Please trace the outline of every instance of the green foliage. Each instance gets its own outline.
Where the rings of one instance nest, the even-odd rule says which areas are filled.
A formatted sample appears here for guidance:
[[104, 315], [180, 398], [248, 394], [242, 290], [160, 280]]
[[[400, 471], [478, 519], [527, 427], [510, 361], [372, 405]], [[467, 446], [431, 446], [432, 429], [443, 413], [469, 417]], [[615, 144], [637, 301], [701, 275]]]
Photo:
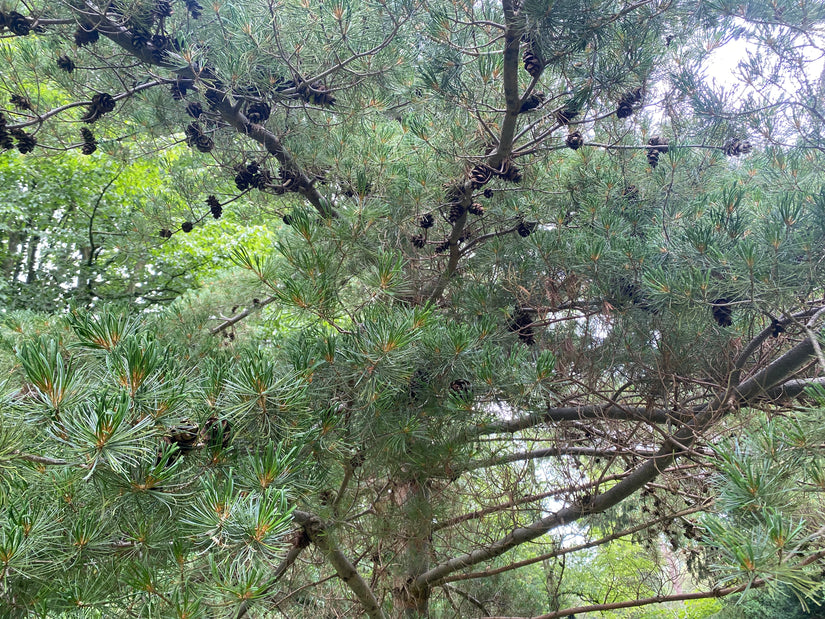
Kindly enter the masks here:
[[[84, 5], [33, 0], [2, 7], [0, 161], [0, 301], [3, 305], [0, 366], [10, 377], [0, 404], [0, 603], [12, 614], [186, 616], [530, 616], [651, 597], [666, 602], [677, 588], [757, 587], [817, 600], [816, 559], [823, 550], [818, 493], [823, 484], [821, 401], [802, 388], [820, 383], [825, 241], [819, 34], [825, 15], [820, 2], [644, 2], [535, 0], [470, 3], [394, 0], [209, 3], [145, 0]], [[747, 44], [735, 82], [721, 86], [703, 74], [730, 41]], [[613, 610], [613, 616], [708, 616], [714, 601]]]

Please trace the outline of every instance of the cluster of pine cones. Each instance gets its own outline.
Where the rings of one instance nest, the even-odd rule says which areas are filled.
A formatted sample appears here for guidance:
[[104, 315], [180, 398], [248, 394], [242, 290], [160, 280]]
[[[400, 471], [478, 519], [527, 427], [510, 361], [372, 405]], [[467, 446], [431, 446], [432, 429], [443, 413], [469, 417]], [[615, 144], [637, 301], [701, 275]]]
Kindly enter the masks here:
[[14, 140], [17, 140], [17, 150], [22, 154], [30, 153], [35, 147], [37, 143], [36, 138], [19, 128], [8, 129], [5, 115], [0, 112], [0, 148], [7, 150], [14, 147]]
[[17, 36], [27, 36], [32, 31], [31, 22], [28, 18], [16, 11], [4, 12], [0, 11], [0, 32], [7, 29], [13, 34]]
[[252, 187], [262, 190], [272, 185], [272, 179], [269, 170], [261, 167], [259, 163], [254, 161], [247, 164], [240, 164], [236, 166], [235, 184], [239, 190], [243, 191]]

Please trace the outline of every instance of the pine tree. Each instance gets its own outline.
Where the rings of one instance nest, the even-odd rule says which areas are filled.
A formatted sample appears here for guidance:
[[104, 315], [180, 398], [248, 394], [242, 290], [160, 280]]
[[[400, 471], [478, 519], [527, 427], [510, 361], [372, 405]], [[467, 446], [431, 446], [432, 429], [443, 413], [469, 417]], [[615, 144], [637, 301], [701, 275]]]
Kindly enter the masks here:
[[[572, 593], [563, 574], [564, 533], [572, 528], [588, 540], [578, 551], [626, 538], [655, 550], [662, 543], [691, 554], [713, 598], [764, 584], [807, 594], [817, 586], [809, 572], [824, 551], [822, 537], [787, 478], [819, 485], [813, 442], [822, 426], [795, 414], [800, 403], [819, 410], [805, 390], [821, 383], [825, 211], [818, 107], [823, 85], [801, 47], [825, 17], [818, 3], [670, 4], [525, 0], [474, 4], [390, 2], [202, 4], [146, 1], [87, 5], [45, 3], [2, 14], [15, 71], [5, 77], [0, 144], [30, 158], [77, 146], [78, 121], [86, 128], [81, 146], [96, 158], [125, 156], [118, 145], [131, 140], [148, 151], [176, 143], [200, 165], [182, 168], [179, 190], [197, 216], [142, 222], [155, 244], [196, 237], [241, 194], [259, 205], [257, 220], [277, 231], [272, 248], [235, 246], [231, 285], [181, 298], [160, 315], [130, 316], [98, 307], [73, 311], [47, 324], [11, 316], [3, 329], [14, 377], [2, 408], [2, 602], [11, 614], [72, 612], [174, 616], [289, 612], [291, 616], [318, 615], [326, 605], [339, 616], [410, 617], [493, 614], [557, 617], [681, 598], [656, 589], [650, 596], [592, 603]], [[747, 95], [737, 99], [700, 78], [709, 45], [732, 33], [766, 44], [741, 67]], [[497, 577], [540, 566], [555, 593], [507, 590], [503, 597], [480, 595]], [[231, 186], [232, 196], [189, 178], [199, 169]], [[737, 436], [759, 421], [768, 430], [737, 447]], [[718, 490], [722, 517], [700, 519]]]

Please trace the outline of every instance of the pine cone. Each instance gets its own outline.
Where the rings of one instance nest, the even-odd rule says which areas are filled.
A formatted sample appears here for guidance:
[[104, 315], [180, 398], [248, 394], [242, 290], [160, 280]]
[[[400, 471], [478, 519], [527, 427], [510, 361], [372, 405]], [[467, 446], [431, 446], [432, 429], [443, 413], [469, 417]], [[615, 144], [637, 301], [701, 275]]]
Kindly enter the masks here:
[[8, 132], [17, 140], [17, 150], [22, 154], [26, 154], [33, 151], [37, 143], [36, 138], [20, 129], [12, 129]]
[[528, 98], [524, 100], [519, 110], [519, 114], [527, 112], [537, 108], [544, 102], [545, 98], [545, 94], [541, 92], [536, 92], [531, 94]]
[[449, 250], [450, 244], [449, 238], [440, 243], [435, 247], [435, 253], [443, 253]]
[[575, 132], [569, 133], [566, 139], [566, 144], [570, 149], [574, 150], [578, 150], [584, 143], [583, 137], [580, 132], [576, 131]]
[[657, 151], [662, 154], [666, 154], [669, 149], [667, 140], [663, 139], [659, 136], [654, 136], [649, 139], [648, 145], [655, 148], [652, 149]]
[[73, 72], [76, 67], [72, 59], [65, 55], [60, 55], [57, 60], [57, 66], [62, 70], [68, 73]]
[[193, 118], [197, 119], [201, 116], [203, 112], [203, 108], [200, 102], [188, 102], [186, 108], [186, 113]]
[[207, 136], [197, 122], [194, 122], [186, 127], [185, 132], [187, 137], [186, 141], [188, 146], [197, 148], [198, 151], [205, 153], [211, 152], [214, 147], [214, 142], [211, 137]]
[[195, 0], [184, 0], [184, 3], [192, 19], [198, 19], [201, 15], [203, 10], [201, 5]]
[[424, 215], [419, 219], [419, 227], [426, 229], [432, 228], [435, 222], [433, 215], [428, 213]]
[[166, 229], [161, 229], [159, 232], [159, 236], [162, 238], [171, 238], [173, 234], [170, 230]]
[[638, 188], [634, 185], [629, 185], [624, 188], [622, 192], [622, 196], [630, 202], [636, 202], [639, 197], [639, 193]]
[[647, 161], [650, 166], [655, 169], [658, 164], [659, 155], [662, 154], [667, 153], [669, 149], [667, 140], [662, 139], [660, 136], [654, 136], [649, 139], [648, 144], [651, 148], [647, 148]]
[[181, 229], [184, 233], [188, 233], [192, 231], [194, 227], [192, 222], [186, 221], [181, 224]]
[[737, 157], [743, 154], [751, 153], [752, 149], [752, 146], [748, 140], [742, 141], [736, 138], [732, 138], [726, 142], [723, 148], [723, 151], [726, 156], [733, 157]]
[[493, 175], [493, 171], [485, 164], [478, 164], [471, 169], [469, 176], [472, 189], [477, 189], [488, 183], [491, 179]]
[[85, 127], [81, 128], [81, 136], [83, 140], [83, 144], [81, 148], [82, 154], [86, 155], [90, 155], [97, 150], [97, 142], [95, 137], [91, 130]]
[[463, 379], [458, 379], [451, 382], [450, 386], [450, 390], [454, 392], [465, 394], [471, 392], [471, 384], [469, 380]]
[[579, 109], [573, 102], [569, 102], [564, 106], [555, 112], [556, 121], [561, 125], [566, 126], [576, 118], [579, 114]]
[[542, 64], [531, 49], [525, 49], [522, 56], [523, 63], [525, 71], [533, 78], [538, 78], [541, 74], [544, 68]]
[[206, 422], [201, 432], [203, 440], [212, 450], [225, 449], [228, 447], [232, 437], [232, 428], [230, 422], [225, 419], [219, 419], [215, 417], [210, 417]]
[[484, 197], [488, 199], [489, 199], [493, 198], [494, 194], [493, 190], [489, 188], [483, 192]]
[[220, 203], [217, 198], [213, 195], [209, 195], [206, 200], [206, 202], [210, 209], [210, 212], [214, 219], [220, 219], [222, 212], [222, 207]]
[[144, 30], [137, 29], [132, 32], [131, 40], [131, 44], [136, 48], [141, 49], [149, 43], [151, 36], [148, 32]]
[[508, 330], [516, 333], [521, 341], [528, 345], [535, 345], [535, 336], [533, 326], [532, 328], [533, 319], [530, 311], [522, 308], [516, 308], [511, 320], [508, 324]]
[[711, 305], [712, 315], [715, 321], [722, 327], [729, 327], [733, 325], [732, 316], [732, 308], [731, 301], [726, 298], [719, 298], [712, 302]]
[[198, 439], [198, 426], [191, 424], [172, 427], [169, 432], [165, 437], [166, 441], [170, 443], [178, 446], [180, 452], [186, 452], [190, 451], [196, 446]]
[[620, 97], [616, 113], [617, 117], [621, 119], [626, 118], [632, 115], [634, 111], [634, 105], [638, 104], [642, 99], [642, 89], [640, 87], [625, 93]]
[[522, 175], [520, 169], [513, 163], [512, 159], [507, 159], [501, 162], [501, 167], [495, 173], [503, 179], [503, 180], [518, 184], [522, 179]]
[[413, 246], [420, 249], [425, 247], [426, 241], [424, 236], [420, 234], [415, 234], [410, 237], [410, 240]]
[[468, 207], [468, 212], [473, 215], [478, 216], [482, 216], [484, 213], [484, 207], [480, 203], [474, 202]]
[[15, 11], [11, 11], [6, 16], [6, 26], [11, 32], [17, 36], [27, 36], [31, 31], [31, 27], [29, 19]]
[[99, 93], [94, 95], [86, 114], [81, 119], [82, 121], [90, 124], [96, 122], [101, 116], [114, 110], [115, 106], [115, 102], [112, 96], [105, 92], [103, 93]]
[[254, 102], [248, 106], [246, 114], [249, 121], [256, 124], [260, 124], [266, 121], [270, 117], [271, 109], [267, 103], [263, 102]]
[[285, 191], [298, 191], [300, 186], [300, 178], [294, 171], [281, 167], [279, 170], [279, 180]]
[[516, 230], [521, 237], [524, 238], [528, 237], [535, 229], [537, 225], [537, 222], [527, 222], [521, 221], [517, 227]]
[[32, 111], [32, 106], [31, 101], [27, 98], [23, 96], [16, 94], [12, 94], [10, 98], [10, 103], [19, 109], [23, 110], [27, 110]]
[[619, 102], [620, 105], [624, 104], [631, 106], [638, 104], [642, 99], [642, 91], [641, 86], [631, 91], [625, 93], [620, 97]]
[[77, 46], [80, 47], [96, 43], [99, 39], [99, 33], [95, 28], [95, 27], [89, 24], [80, 24], [77, 28], [74, 34], [74, 40]]
[[633, 114], [634, 110], [632, 106], [627, 104], [622, 103], [617, 107], [616, 114], [617, 118], [622, 119], [629, 117]]
[[254, 174], [248, 170], [248, 168], [242, 164], [235, 168], [237, 173], [234, 180], [237, 188], [242, 191], [249, 189], [253, 181]]
[[330, 93], [325, 85], [320, 82], [314, 82], [310, 84], [304, 83], [297, 88], [298, 95], [306, 102], [316, 105], [332, 107], [336, 101], [335, 97]]
[[448, 221], [452, 224], [456, 223], [465, 212], [465, 208], [459, 203], [455, 203], [451, 205], [448, 215]]
[[771, 334], [770, 334], [772, 338], [778, 338], [780, 334], [784, 332], [785, 328], [784, 324], [775, 318], [772, 318], [770, 326], [771, 330]]
[[170, 0], [157, 0], [157, 1], [151, 12], [153, 19], [163, 19], [172, 16], [172, 8]]

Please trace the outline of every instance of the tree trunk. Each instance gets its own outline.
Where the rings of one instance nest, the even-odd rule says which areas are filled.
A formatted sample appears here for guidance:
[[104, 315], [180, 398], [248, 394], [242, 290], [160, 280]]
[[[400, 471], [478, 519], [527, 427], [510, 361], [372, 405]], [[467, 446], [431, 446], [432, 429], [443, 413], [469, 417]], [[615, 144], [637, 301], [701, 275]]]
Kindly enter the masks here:
[[396, 535], [399, 566], [394, 579], [393, 596], [394, 616], [400, 619], [423, 619], [429, 617], [429, 609], [430, 587], [413, 588], [412, 585], [417, 577], [429, 570], [431, 546], [432, 513], [427, 482], [417, 479], [402, 480], [394, 489], [393, 498], [399, 512], [399, 525]]

